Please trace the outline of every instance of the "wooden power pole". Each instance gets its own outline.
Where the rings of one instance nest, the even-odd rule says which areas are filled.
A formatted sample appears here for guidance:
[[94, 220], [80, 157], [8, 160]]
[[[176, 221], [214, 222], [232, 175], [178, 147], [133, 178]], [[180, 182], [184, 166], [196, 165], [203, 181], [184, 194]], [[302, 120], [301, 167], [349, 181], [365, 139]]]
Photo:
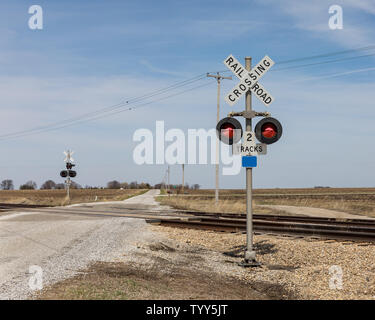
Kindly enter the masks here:
[[[215, 203], [217, 206], [219, 199], [219, 139], [217, 139], [216, 144], [216, 160], [215, 173], [216, 177], [215, 186]], [[219, 72], [218, 71], [217, 75], [212, 75], [208, 73], [207, 72], [207, 77], [211, 77], [216, 79], [217, 81], [218, 86], [217, 93], [217, 122], [221, 121], [220, 120], [220, 89], [221, 79], [225, 79], [232, 80], [232, 76], [228, 77], [221, 76]]]

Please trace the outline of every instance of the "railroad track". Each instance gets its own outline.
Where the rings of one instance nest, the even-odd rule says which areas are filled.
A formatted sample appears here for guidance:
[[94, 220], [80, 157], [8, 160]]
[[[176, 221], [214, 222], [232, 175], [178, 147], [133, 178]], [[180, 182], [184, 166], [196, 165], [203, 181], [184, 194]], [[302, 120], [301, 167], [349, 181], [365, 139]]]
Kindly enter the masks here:
[[[357, 219], [338, 220], [331, 218], [322, 218], [298, 216], [260, 215], [254, 215], [253, 223], [254, 233], [283, 235], [314, 238], [321, 239], [344, 240], [364, 242], [375, 242], [375, 220]], [[192, 218], [173, 219], [163, 220], [148, 220], [149, 223], [159, 224], [165, 226], [224, 232], [246, 232], [246, 223], [245, 216], [240, 214], [233, 217], [233, 214], [208, 214], [195, 212], [191, 212], [193, 216]]]
[[[25, 211], [35, 211], [52, 214], [79, 215], [97, 217], [124, 217], [145, 219], [147, 222], [164, 226], [183, 228], [190, 228], [202, 230], [209, 230], [223, 232], [246, 232], [246, 217], [244, 214], [220, 213], [210, 213], [191, 211], [174, 210], [163, 212], [159, 212], [144, 210], [140, 213], [134, 213], [131, 211], [140, 210], [135, 208], [112, 208], [112, 210], [99, 210], [91, 211], [90, 207], [64, 208], [45, 208], [34, 206], [23, 206], [14, 206], [8, 209], [25, 209]], [[253, 218], [254, 233], [269, 234], [316, 238], [321, 239], [346, 240], [352, 241], [369, 242], [375, 243], [375, 220], [359, 219], [340, 219], [299, 216], [271, 215], [263, 215], [255, 214]]]
[[[355, 224], [366, 224], [375, 225], [375, 219], [370, 218], [346, 219], [327, 218], [321, 217], [299, 216], [283, 215], [261, 214], [253, 214], [253, 219], [263, 219], [272, 220], [289, 221], [293, 222], [297, 221], [309, 223], [317, 223], [322, 222], [320, 223], [341, 222], [339, 221], [349, 222]], [[232, 213], [208, 212], [210, 213], [194, 211], [180, 210], [179, 213], [196, 216], [213, 217], [221, 218], [225, 218], [246, 219], [246, 214], [242, 213]]]
[[14, 211], [22, 209], [26, 209], [41, 208], [48, 207], [45, 205], [37, 205], [19, 204], [12, 204], [0, 203], [0, 212], [9, 211]]

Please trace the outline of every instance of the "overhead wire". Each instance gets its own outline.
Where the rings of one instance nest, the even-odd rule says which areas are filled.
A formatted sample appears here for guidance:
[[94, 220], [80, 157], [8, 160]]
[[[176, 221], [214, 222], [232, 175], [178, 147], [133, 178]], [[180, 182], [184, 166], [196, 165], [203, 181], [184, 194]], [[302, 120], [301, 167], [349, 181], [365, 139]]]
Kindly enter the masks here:
[[[0, 135], [0, 140], [3, 140], [27, 136], [27, 135], [50, 131], [63, 128], [85, 122], [99, 119], [123, 112], [137, 109], [150, 104], [205, 86], [199, 86], [161, 98], [161, 99], [152, 100], [143, 104], [137, 105], [139, 102], [158, 96], [194, 83], [201, 80], [206, 77], [206, 72], [193, 77], [173, 84], [164, 88], [158, 89], [136, 97], [128, 99], [124, 99], [119, 103], [63, 120], [51, 123], [50, 124], [29, 129], [18, 131], [11, 133]], [[375, 49], [375, 45], [371, 45], [369, 46], [347, 50], [334, 52], [306, 57], [299, 58], [277, 62], [277, 64], [285, 64], [332, 56], [345, 54], [353, 52], [364, 51]], [[279, 71], [299, 68], [343, 61], [368, 57], [375, 55], [375, 53], [371, 53], [369, 54], [342, 58], [333, 60], [323, 61], [300, 65], [293, 66], [271, 70], [272, 71]], [[221, 71], [215, 71], [220, 73], [229, 72], [229, 70], [223, 70]]]
[[127, 100], [114, 105], [109, 106], [98, 110], [82, 114], [78, 116], [73, 117], [46, 125], [24, 130], [2, 135], [0, 135], [0, 139], [20, 134], [27, 133], [31, 133], [35, 131], [39, 131], [53, 126], [58, 126], [67, 123], [74, 122], [100, 114], [110, 112], [128, 106], [132, 105], [137, 102], [154, 97], [154, 96], [166, 93], [170, 90], [174, 90], [201, 80], [207, 76], [201, 74], [195, 77], [182, 81], [170, 86], [133, 98]]
[[207, 83], [184, 90], [161, 98], [144, 103], [129, 107], [125, 109], [114, 111], [110, 113], [98, 115], [90, 118], [83, 119], [68, 123], [64, 125], [56, 126], [32, 131], [34, 132], [20, 133], [15, 133], [12, 135], [9, 134], [5, 136], [0, 136], [0, 140], [8, 140], [22, 137], [34, 134], [42, 133], [55, 130], [61, 129], [75, 125], [80, 123], [85, 122], [96, 120], [114, 115], [120, 113], [141, 108], [153, 103], [168, 99], [172, 97], [180, 95], [187, 92], [213, 84], [212, 82], [207, 82]]
[[333, 63], [350, 60], [368, 57], [373, 56], [375, 56], [375, 52], [371, 54], [363, 55], [359, 56], [349, 57], [339, 59], [331, 60], [320, 62], [313, 63], [307, 64], [281, 68], [270, 70], [276, 72], [276, 71], [280, 71], [288, 69], [288, 70], [292, 69], [296, 69], [311, 66], [320, 65], [324, 64]]
[[[362, 51], [375, 50], [375, 45], [372, 45], [363, 47], [341, 51], [332, 52], [325, 54], [315, 55], [292, 59], [287, 60], [277, 61], [275, 65], [286, 64], [303, 61], [310, 60], [344, 54]], [[283, 70], [287, 69], [298, 68], [302, 67], [309, 66], [324, 64], [331, 62], [336, 62], [348, 60], [373, 56], [375, 55], [375, 52], [370, 54], [349, 57], [333, 60], [328, 61], [324, 61], [308, 64], [293, 66], [289, 67], [270, 70], [271, 71]], [[225, 69], [227, 70], [221, 70], [217, 72], [224, 73], [232, 71]]]
[[327, 57], [344, 54], [361, 51], [366, 51], [370, 50], [375, 49], [375, 45], [372, 45], [368, 46], [352, 49], [342, 51], [338, 51], [324, 54], [315, 55], [306, 57], [298, 58], [287, 60], [277, 62], [277, 64], [285, 64], [314, 59], [319, 58]]

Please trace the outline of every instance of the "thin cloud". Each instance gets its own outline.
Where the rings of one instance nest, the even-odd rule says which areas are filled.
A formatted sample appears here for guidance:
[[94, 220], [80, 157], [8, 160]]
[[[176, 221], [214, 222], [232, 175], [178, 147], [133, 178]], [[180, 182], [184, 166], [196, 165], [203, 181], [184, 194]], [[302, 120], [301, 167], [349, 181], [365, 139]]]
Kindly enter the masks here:
[[165, 69], [159, 68], [154, 66], [146, 60], [140, 60], [140, 63], [149, 69], [150, 71], [161, 74], [165, 74], [178, 77], [188, 77], [188, 75], [184, 74], [185, 73], [171, 71], [167, 69]]
[[[325, 0], [317, 0], [309, 2], [305, 1], [286, 0], [282, 2], [274, 0], [268, 0], [266, 3], [267, 6], [279, 7], [281, 12], [292, 18], [294, 22], [294, 26], [298, 29], [312, 32], [314, 36], [337, 43], [346, 47], [365, 45], [369, 43], [373, 43], [375, 39], [372, 31], [374, 27], [360, 19], [363, 17], [363, 11], [368, 14], [375, 14], [375, 6], [372, 2], [365, 0], [338, 0], [333, 4], [341, 5], [343, 9], [344, 26], [342, 30], [329, 30], [328, 21], [331, 15], [328, 12], [329, 7], [334, 3], [329, 3]], [[257, 0], [259, 3], [264, 5], [263, 1]]]
[[337, 73], [333, 74], [323, 75], [316, 77], [314, 77], [298, 80], [291, 83], [294, 83], [309, 81], [312, 81], [322, 79], [331, 78], [348, 75], [358, 73], [373, 71], [375, 71], [375, 67], [370, 67], [372, 68], [366, 68], [353, 70], [345, 72]]

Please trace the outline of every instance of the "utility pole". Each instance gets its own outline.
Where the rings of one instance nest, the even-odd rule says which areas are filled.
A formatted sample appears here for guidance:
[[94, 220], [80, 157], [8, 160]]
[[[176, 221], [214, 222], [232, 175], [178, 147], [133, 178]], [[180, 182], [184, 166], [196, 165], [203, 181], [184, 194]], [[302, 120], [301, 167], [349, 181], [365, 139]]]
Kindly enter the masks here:
[[182, 164], [182, 194], [184, 191], [184, 164]]
[[[215, 204], [218, 205], [219, 197], [219, 141], [217, 138], [216, 143], [216, 160], [215, 173], [216, 177], [215, 186]], [[221, 76], [219, 72], [217, 72], [217, 75], [212, 75], [208, 73], [207, 72], [207, 77], [211, 77], [216, 79], [217, 81], [218, 86], [217, 93], [217, 122], [219, 122], [220, 118], [220, 89], [221, 79], [225, 79], [232, 80], [232, 76], [228, 77]]]
[[170, 197], [170, 191], [171, 193], [170, 186], [170, 167], [168, 164], [168, 193]]
[[[246, 209], [247, 213], [246, 217], [247, 223], [247, 244], [246, 251], [244, 257], [245, 263], [251, 265], [258, 264], [256, 261], [255, 252], [253, 249], [253, 219], [252, 196], [252, 167], [248, 167], [246, 170], [246, 188], [247, 192], [246, 197]], [[251, 92], [249, 89], [246, 93], [246, 112], [252, 112], [252, 97]], [[251, 71], [251, 66], [252, 58], [250, 57], [245, 57], [245, 67], [247, 71]], [[246, 118], [246, 131], [248, 132], [252, 131], [252, 118]]]

